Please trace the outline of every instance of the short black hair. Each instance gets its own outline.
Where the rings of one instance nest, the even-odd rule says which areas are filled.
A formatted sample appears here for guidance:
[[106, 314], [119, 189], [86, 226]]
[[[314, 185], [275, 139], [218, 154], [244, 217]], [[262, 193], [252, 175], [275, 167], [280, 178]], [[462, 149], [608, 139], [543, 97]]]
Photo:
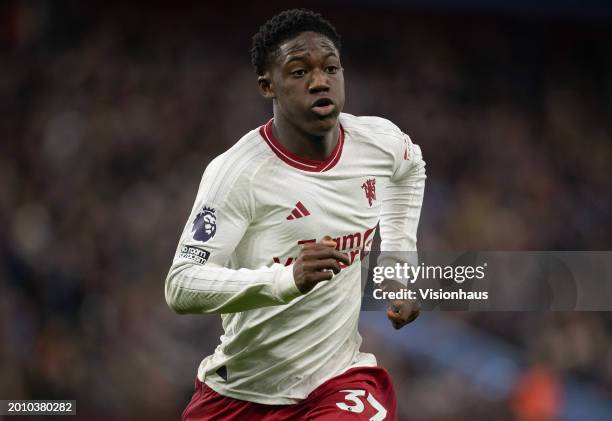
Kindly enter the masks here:
[[251, 62], [257, 75], [263, 75], [266, 69], [271, 53], [275, 52], [282, 42], [292, 38], [302, 32], [308, 31], [312, 31], [323, 35], [330, 39], [339, 52], [341, 47], [340, 37], [333, 25], [319, 14], [309, 10], [303, 9], [292, 9], [281, 12], [267, 21], [252, 38], [253, 44], [251, 51]]

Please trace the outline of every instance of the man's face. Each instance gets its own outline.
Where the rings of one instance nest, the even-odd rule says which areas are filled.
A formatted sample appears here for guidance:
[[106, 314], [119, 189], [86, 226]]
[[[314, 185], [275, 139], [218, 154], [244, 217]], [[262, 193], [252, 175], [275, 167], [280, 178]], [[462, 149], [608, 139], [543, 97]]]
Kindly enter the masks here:
[[[276, 55], [272, 59], [268, 69], [260, 81], [260, 86], [265, 96], [275, 99], [276, 111], [306, 133], [322, 136], [335, 126], [339, 115], [343, 108], [345, 100], [343, 71], [340, 61], [339, 53], [331, 41], [323, 35], [313, 32], [304, 32], [281, 44]], [[262, 85], [262, 79], [266, 80], [269, 85], [267, 91]]]

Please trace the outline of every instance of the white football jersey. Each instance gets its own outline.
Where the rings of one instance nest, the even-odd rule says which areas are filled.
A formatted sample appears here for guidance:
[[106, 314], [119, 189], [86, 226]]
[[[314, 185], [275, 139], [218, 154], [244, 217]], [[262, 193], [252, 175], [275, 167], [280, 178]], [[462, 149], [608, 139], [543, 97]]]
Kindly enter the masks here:
[[[416, 251], [416, 235], [424, 189], [425, 171], [420, 148], [388, 120], [376, 117], [357, 117], [343, 112], [339, 118], [341, 129], [336, 148], [326, 161], [314, 161], [301, 158], [283, 148], [272, 134], [272, 121], [248, 133], [226, 152], [213, 160], [205, 170], [193, 208], [181, 237], [166, 283], [165, 293], [168, 304], [179, 313], [213, 313], [221, 315], [224, 332], [214, 353], [202, 360], [197, 377], [220, 395], [265, 404], [291, 404], [300, 401], [322, 383], [352, 367], [377, 365], [373, 355], [360, 352], [361, 337], [357, 331], [361, 300], [360, 251], [369, 249], [377, 226], [381, 229], [381, 251]], [[302, 244], [321, 240], [326, 234], [335, 239], [339, 250], [348, 254], [353, 263], [327, 282], [321, 282], [309, 293], [301, 294], [294, 284], [292, 263], [297, 257]]]

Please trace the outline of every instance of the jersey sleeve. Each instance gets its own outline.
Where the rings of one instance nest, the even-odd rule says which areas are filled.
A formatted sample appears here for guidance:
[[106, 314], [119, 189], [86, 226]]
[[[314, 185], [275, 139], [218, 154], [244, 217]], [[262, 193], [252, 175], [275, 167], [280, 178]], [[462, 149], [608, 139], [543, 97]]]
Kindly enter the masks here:
[[391, 147], [393, 158], [393, 173], [385, 189], [382, 207], [380, 224], [381, 240], [381, 255], [378, 262], [379, 266], [392, 265], [398, 262], [417, 265], [416, 253], [407, 253], [417, 251], [417, 231], [423, 199], [426, 175], [425, 174], [425, 166], [420, 147], [412, 142], [409, 136], [393, 125], [393, 133]]
[[165, 297], [168, 305], [178, 313], [234, 313], [265, 306], [285, 304], [301, 294], [295, 284], [291, 265], [276, 264], [256, 269], [232, 269], [228, 267], [232, 254], [244, 235], [253, 217], [254, 203], [248, 174], [235, 169], [227, 171], [231, 163], [217, 157], [208, 167], [204, 173], [191, 214], [182, 233], [174, 259], [165, 283]]

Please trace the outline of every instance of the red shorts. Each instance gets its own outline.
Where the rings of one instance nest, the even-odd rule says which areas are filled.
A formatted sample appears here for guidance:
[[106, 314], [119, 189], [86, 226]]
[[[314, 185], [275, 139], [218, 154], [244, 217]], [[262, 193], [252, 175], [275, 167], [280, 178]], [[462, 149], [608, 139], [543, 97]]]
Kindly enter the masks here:
[[390, 376], [383, 367], [355, 367], [317, 387], [304, 401], [291, 405], [267, 405], [240, 400], [220, 395], [197, 379], [195, 393], [182, 415], [182, 421], [228, 421], [232, 420], [251, 421], [343, 421], [347, 420], [397, 421], [396, 396]]

